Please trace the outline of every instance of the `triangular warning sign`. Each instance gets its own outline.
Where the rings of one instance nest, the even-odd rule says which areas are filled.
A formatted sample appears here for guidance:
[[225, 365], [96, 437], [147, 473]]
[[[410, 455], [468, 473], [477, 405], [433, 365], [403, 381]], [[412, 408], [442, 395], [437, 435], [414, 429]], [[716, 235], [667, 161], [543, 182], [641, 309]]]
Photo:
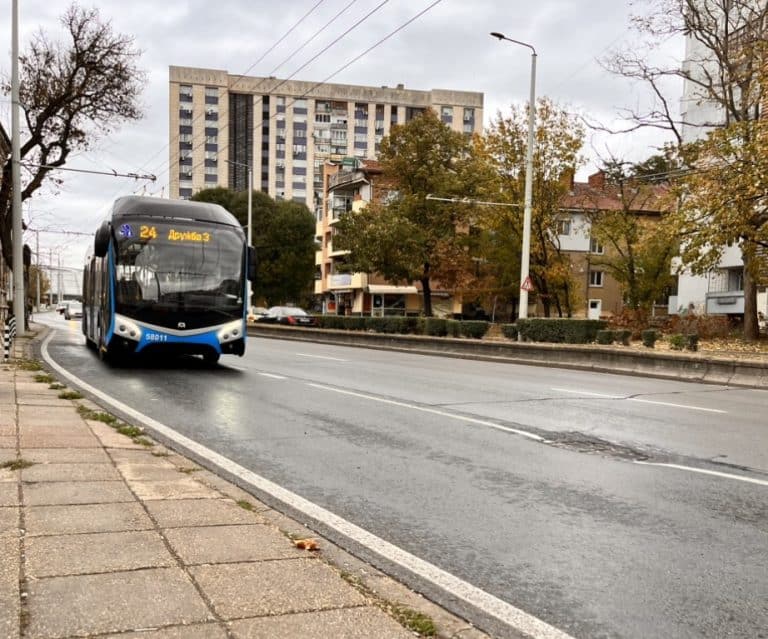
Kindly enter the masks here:
[[528, 292], [532, 292], [534, 289], [532, 281], [530, 277], [531, 276], [526, 276], [526, 278], [525, 279], [521, 285], [521, 290], [524, 290]]

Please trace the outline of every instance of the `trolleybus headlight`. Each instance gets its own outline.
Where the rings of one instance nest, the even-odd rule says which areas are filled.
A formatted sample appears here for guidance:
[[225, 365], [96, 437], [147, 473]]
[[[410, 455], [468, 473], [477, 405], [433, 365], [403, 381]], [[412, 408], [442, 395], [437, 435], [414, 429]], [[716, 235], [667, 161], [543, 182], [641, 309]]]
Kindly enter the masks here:
[[116, 334], [127, 339], [135, 341], [140, 341], [142, 334], [141, 328], [134, 322], [122, 316], [116, 316], [115, 319]]
[[236, 320], [221, 327], [217, 334], [218, 339], [220, 343], [226, 343], [240, 338], [243, 334], [243, 320]]

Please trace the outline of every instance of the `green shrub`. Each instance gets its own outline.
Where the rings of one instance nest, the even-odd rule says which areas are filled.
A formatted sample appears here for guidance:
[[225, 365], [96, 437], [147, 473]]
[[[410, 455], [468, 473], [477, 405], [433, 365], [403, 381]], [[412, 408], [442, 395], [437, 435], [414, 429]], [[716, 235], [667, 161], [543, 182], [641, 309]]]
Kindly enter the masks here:
[[632, 330], [627, 329], [614, 330], [614, 337], [615, 341], [620, 343], [625, 346], [630, 346], [631, 342], [632, 334]]
[[506, 338], [510, 339], [517, 340], [518, 334], [517, 324], [502, 324], [501, 327], [502, 333]]
[[468, 320], [460, 322], [460, 331], [461, 335], [469, 338], [480, 339], [485, 335], [489, 327], [489, 322], [480, 320]]
[[597, 331], [606, 328], [607, 322], [602, 320], [547, 318], [529, 318], [527, 319], [518, 319], [517, 324], [519, 332], [525, 341], [564, 343], [589, 343], [596, 339]]
[[462, 322], [458, 320], [450, 319], [446, 319], [445, 322], [446, 332], [446, 336], [453, 337], [460, 337], [462, 334]]
[[674, 334], [669, 336], [668, 341], [669, 339], [670, 348], [674, 350], [683, 350], [687, 343], [687, 337], [682, 334]]
[[604, 345], [608, 345], [613, 343], [615, 335], [614, 331], [605, 329], [606, 330], [598, 330], [596, 334], [596, 340], [598, 344]]
[[698, 334], [688, 334], [686, 337], [686, 348], [689, 350], [694, 352], [698, 350], [698, 344], [699, 338]]
[[424, 318], [423, 331], [425, 335], [442, 337], [447, 335], [447, 320], [439, 318], [428, 317]]
[[641, 337], [643, 345], [649, 348], [654, 348], [655, 343], [659, 337], [659, 333], [654, 329], [646, 329], [641, 332]]

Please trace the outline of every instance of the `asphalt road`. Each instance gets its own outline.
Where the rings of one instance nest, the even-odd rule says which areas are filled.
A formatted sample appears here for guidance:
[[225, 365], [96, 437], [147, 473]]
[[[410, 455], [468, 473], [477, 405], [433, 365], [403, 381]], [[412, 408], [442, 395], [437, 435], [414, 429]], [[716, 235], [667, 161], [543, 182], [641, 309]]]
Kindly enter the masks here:
[[[768, 393], [761, 391], [313, 344], [251, 338], [245, 358], [223, 358], [219, 366], [207, 367], [193, 358], [109, 369], [84, 347], [78, 324], [47, 314], [36, 319], [59, 328], [48, 349], [55, 361], [92, 385], [255, 472], [579, 639], [598, 637], [768, 637]], [[504, 628], [488, 628], [503, 637]]]

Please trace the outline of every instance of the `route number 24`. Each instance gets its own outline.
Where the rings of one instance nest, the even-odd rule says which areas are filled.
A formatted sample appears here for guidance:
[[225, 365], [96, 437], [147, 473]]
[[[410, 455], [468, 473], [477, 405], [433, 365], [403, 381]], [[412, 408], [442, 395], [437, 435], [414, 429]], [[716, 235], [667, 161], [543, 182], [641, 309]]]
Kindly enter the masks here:
[[155, 226], [141, 225], [139, 230], [140, 234], [140, 239], [156, 239], [158, 234]]

